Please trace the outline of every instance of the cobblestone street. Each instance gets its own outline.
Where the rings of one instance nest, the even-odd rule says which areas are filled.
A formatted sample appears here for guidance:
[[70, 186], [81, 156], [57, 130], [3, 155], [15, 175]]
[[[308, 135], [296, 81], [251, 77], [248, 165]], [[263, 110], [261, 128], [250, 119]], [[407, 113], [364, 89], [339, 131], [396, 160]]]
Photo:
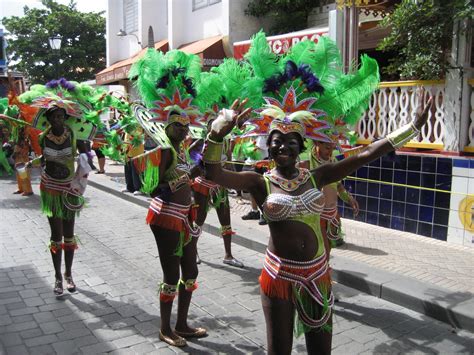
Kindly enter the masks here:
[[[158, 339], [159, 312], [156, 288], [162, 277], [155, 242], [151, 232], [144, 222], [146, 212], [144, 208], [91, 187], [86, 191], [87, 207], [76, 221], [76, 232], [82, 243], [76, 254], [73, 273], [79, 292], [56, 300], [52, 291], [54, 275], [49, 253], [46, 246], [49, 238], [49, 228], [46, 218], [39, 213], [39, 195], [27, 198], [11, 194], [15, 186], [13, 179], [1, 178], [0, 186], [0, 353], [14, 354], [31, 353], [85, 353], [162, 354], [183, 353], [199, 354], [220, 353], [236, 354], [265, 352], [265, 326], [261, 307], [257, 280], [263, 260], [263, 254], [234, 244], [233, 254], [246, 265], [244, 269], [228, 267], [222, 263], [223, 243], [216, 237], [204, 232], [199, 242], [199, 252], [203, 261], [199, 269], [199, 287], [194, 294], [190, 311], [190, 324], [208, 327], [209, 337], [190, 341], [185, 349], [170, 348]], [[414, 352], [440, 354], [474, 353], [474, 334], [463, 330], [455, 331], [448, 325], [402, 307], [337, 284], [335, 290], [341, 301], [337, 303], [334, 324], [333, 354], [384, 353], [399, 353]], [[304, 340], [300, 338], [295, 342], [294, 353], [305, 353]]]

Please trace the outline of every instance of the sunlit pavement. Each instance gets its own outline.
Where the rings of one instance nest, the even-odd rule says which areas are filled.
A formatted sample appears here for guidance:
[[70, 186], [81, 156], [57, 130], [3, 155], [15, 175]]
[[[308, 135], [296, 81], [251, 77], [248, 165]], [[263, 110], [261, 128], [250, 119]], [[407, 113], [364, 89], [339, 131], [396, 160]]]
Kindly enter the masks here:
[[[159, 315], [156, 288], [162, 277], [154, 238], [144, 222], [146, 210], [142, 207], [91, 187], [86, 191], [87, 207], [77, 220], [76, 231], [82, 243], [76, 255], [73, 273], [79, 292], [56, 300], [52, 292], [54, 275], [49, 253], [45, 250], [50, 235], [47, 220], [39, 213], [39, 199], [37, 195], [27, 198], [11, 194], [15, 188], [14, 179], [0, 178], [0, 331], [1, 351], [9, 354], [38, 353], [154, 353], [162, 354], [179, 352], [200, 353], [265, 353], [265, 328], [260, 303], [257, 279], [262, 263], [262, 253], [234, 244], [234, 255], [245, 263], [245, 270], [222, 265], [223, 249], [222, 240], [204, 232], [199, 242], [199, 251], [203, 262], [200, 266], [199, 287], [195, 292], [190, 313], [191, 324], [209, 328], [208, 338], [190, 341], [185, 349], [170, 348], [158, 339]], [[466, 331], [454, 331], [450, 326], [413, 311], [337, 284], [335, 288], [341, 300], [336, 306], [334, 325], [333, 354], [421, 352], [426, 353], [471, 353], [474, 348], [474, 335]], [[304, 339], [295, 340], [295, 352], [304, 354]]]

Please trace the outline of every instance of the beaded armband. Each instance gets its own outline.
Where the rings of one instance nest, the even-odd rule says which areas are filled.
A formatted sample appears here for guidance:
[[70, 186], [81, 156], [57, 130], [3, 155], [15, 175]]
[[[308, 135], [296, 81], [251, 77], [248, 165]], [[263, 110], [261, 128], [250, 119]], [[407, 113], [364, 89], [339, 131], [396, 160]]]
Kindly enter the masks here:
[[211, 139], [207, 136], [203, 149], [203, 156], [202, 161], [206, 164], [219, 164], [222, 162], [223, 142], [217, 142]]
[[351, 201], [352, 197], [350, 193], [346, 190], [345, 190], [339, 194], [340, 199], [346, 203], [349, 203]]
[[400, 148], [407, 143], [416, 136], [420, 134], [420, 131], [415, 127], [413, 123], [410, 123], [394, 131], [387, 135], [388, 140], [394, 149]]

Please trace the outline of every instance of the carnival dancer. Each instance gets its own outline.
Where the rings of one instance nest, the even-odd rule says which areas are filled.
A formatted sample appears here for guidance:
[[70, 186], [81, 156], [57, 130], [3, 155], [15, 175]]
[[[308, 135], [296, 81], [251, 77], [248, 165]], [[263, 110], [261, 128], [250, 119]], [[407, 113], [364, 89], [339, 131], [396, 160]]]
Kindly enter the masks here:
[[92, 148], [94, 151], [98, 161], [98, 170], [95, 174], [105, 174], [105, 167], [106, 159], [104, 154], [102, 151], [103, 148], [105, 148], [107, 143], [105, 138], [105, 134], [106, 130], [104, 126], [104, 128], [98, 130], [96, 135], [93, 140], [92, 144]]
[[18, 134], [18, 138], [16, 143], [14, 147], [13, 157], [15, 162], [16, 174], [18, 189], [14, 194], [22, 194], [22, 196], [29, 196], [33, 195], [30, 176], [30, 169], [26, 169], [26, 164], [29, 162], [30, 144], [24, 128], [20, 128]]
[[[2, 169], [9, 175], [13, 175], [13, 170], [11, 165], [12, 155], [14, 158], [14, 148], [11, 144], [11, 140], [15, 140], [15, 136], [14, 131], [18, 132], [18, 126], [24, 125], [24, 122], [15, 118], [18, 114], [18, 107], [15, 105], [10, 105], [8, 98], [0, 98], [0, 176], [2, 176]], [[20, 190], [21, 190], [20, 185], [18, 185]]]
[[[233, 266], [243, 268], [244, 264], [232, 255], [232, 235], [234, 234], [231, 225], [230, 207], [228, 193], [227, 189], [220, 186], [208, 180], [201, 176], [197, 176], [194, 180], [192, 187], [194, 196], [194, 202], [198, 205], [196, 223], [201, 228], [205, 221], [210, 207], [215, 208], [218, 219], [221, 225], [221, 234], [224, 244], [225, 254], [222, 263]], [[224, 162], [230, 160], [230, 140], [227, 138], [222, 158]], [[213, 111], [207, 113], [205, 121], [209, 130], [212, 123], [217, 116], [217, 112]], [[201, 260], [197, 252], [197, 263], [200, 264]]]
[[[263, 109], [257, 111], [260, 117], [249, 122], [259, 130], [267, 132], [270, 157], [274, 160], [276, 167], [263, 176], [250, 172], [237, 173], [223, 169], [220, 163], [224, 138], [239, 121], [246, 116], [245, 101], [234, 103], [230, 110], [224, 110], [213, 124], [204, 148], [203, 158], [208, 178], [225, 187], [250, 191], [263, 211], [269, 223], [270, 237], [263, 269], [260, 278], [262, 304], [267, 326], [268, 353], [290, 354], [292, 347], [293, 317], [296, 309], [298, 317], [296, 332], [305, 334], [307, 350], [309, 354], [330, 354], [332, 337], [332, 310], [334, 298], [332, 293], [328, 263], [319, 221], [324, 208], [324, 196], [321, 191], [322, 187], [340, 180], [363, 165], [401, 146], [417, 135], [427, 119], [431, 104], [431, 98], [424, 108], [422, 102], [417, 112], [415, 121], [391, 133], [385, 138], [370, 145], [362, 153], [332, 164], [326, 164], [311, 171], [297, 167], [297, 159], [303, 148], [303, 138], [329, 141], [321, 132], [328, 124], [321, 120], [324, 116], [323, 107], [332, 114], [339, 116], [368, 100], [378, 81], [377, 65], [375, 61], [363, 56], [361, 69], [355, 76], [344, 79], [345, 93], [333, 89], [322, 71], [313, 69], [308, 65], [321, 63], [314, 60], [322, 49], [327, 60], [329, 55], [322, 45], [329, 45], [326, 40], [312, 51], [301, 50], [314, 45], [304, 42], [278, 61], [269, 51], [265, 38], [259, 34], [255, 37], [247, 58], [255, 68], [255, 73], [262, 73], [267, 105]], [[320, 81], [328, 83], [326, 91], [312, 71], [320, 74]], [[353, 97], [350, 102], [343, 99], [346, 94]], [[299, 54], [303, 52], [312, 56], [305, 59]], [[359, 99], [353, 100], [357, 92]]]
[[[340, 217], [337, 207], [337, 199], [339, 198], [352, 207], [354, 216], [358, 216], [359, 208], [357, 200], [346, 190], [341, 181], [327, 185], [322, 188], [325, 198], [325, 205], [324, 210], [321, 216], [321, 229], [324, 237], [328, 239], [327, 248], [328, 256], [331, 247], [342, 245], [344, 243]], [[325, 164], [337, 162], [332, 154], [336, 148], [335, 140], [338, 138], [331, 135], [333, 142], [315, 142], [311, 150], [310, 161], [310, 169], [312, 170]]]
[[[19, 96], [19, 101], [23, 104], [39, 109], [32, 123], [32, 127], [42, 131], [39, 140], [42, 155], [27, 164], [28, 166], [40, 164], [42, 168], [40, 188], [41, 207], [42, 213], [47, 216], [51, 231], [49, 246], [55, 272], [55, 282], [53, 291], [56, 296], [60, 296], [64, 294], [63, 277], [61, 270], [62, 254], [64, 249], [66, 289], [70, 292], [76, 292], [76, 287], [72, 275], [72, 268], [75, 251], [78, 247], [74, 231], [75, 219], [84, 204], [83, 194], [86, 184], [86, 179], [90, 170], [85, 149], [81, 150], [78, 141], [87, 141], [93, 139], [99, 119], [100, 112], [104, 107], [104, 100], [107, 94], [98, 89], [94, 89], [88, 85], [70, 82], [62, 78], [58, 80], [53, 80], [45, 85], [35, 85], [28, 91]], [[77, 168], [75, 170], [75, 161], [78, 151], [80, 152]]]
[[[202, 337], [207, 335], [206, 328], [189, 326], [187, 317], [193, 291], [197, 288], [196, 243], [201, 231], [194, 223], [195, 217], [195, 208], [192, 204], [191, 180], [201, 172], [198, 166], [193, 167], [189, 157], [182, 144], [188, 134], [190, 125], [196, 122], [199, 112], [191, 103], [194, 95], [194, 82], [200, 75], [199, 57], [172, 50], [164, 55], [153, 48], [153, 32], [149, 29], [149, 48], [145, 55], [131, 68], [130, 77], [137, 78], [136, 86], [148, 109], [141, 106], [135, 106], [135, 116], [147, 134], [154, 139], [158, 147], [135, 158], [134, 162], [142, 176], [143, 184], [142, 191], [151, 195], [152, 199], [146, 220], [154, 234], [163, 273], [163, 280], [158, 289], [160, 304], [161, 325], [159, 335], [161, 340], [173, 346], [181, 347], [187, 344], [185, 338]], [[174, 331], [170, 323], [173, 301], [178, 294], [178, 308], [177, 321]]]
[[[236, 98], [241, 91], [230, 87], [227, 83], [228, 75], [234, 75], [239, 72], [240, 68], [236, 67], [234, 61], [225, 60], [220, 66], [215, 68], [210, 72], [202, 72], [196, 87], [196, 103], [203, 114], [199, 120], [207, 130], [203, 134], [202, 138], [210, 128], [220, 109], [226, 106]], [[205, 222], [209, 208], [214, 206], [221, 226], [221, 235], [224, 243], [225, 255], [222, 263], [233, 266], [243, 268], [244, 264], [232, 256], [232, 237], [233, 233], [231, 225], [230, 206], [229, 201], [228, 190], [206, 179], [202, 175], [194, 178], [193, 189], [195, 202], [198, 206], [196, 223], [201, 227]], [[204, 140], [201, 138], [194, 143], [190, 149], [190, 155], [198, 164], [202, 163], [200, 153]], [[231, 139], [225, 140], [225, 148], [222, 157], [223, 164], [231, 168], [233, 167], [228, 163], [231, 159]], [[197, 263], [201, 262], [198, 254]], [[234, 130], [234, 135], [239, 133]]]
[[75, 107], [73, 102], [68, 103], [51, 101], [46, 105], [50, 106], [43, 113], [50, 126], [40, 137], [40, 145], [42, 149], [42, 155], [33, 161], [33, 165], [39, 161], [42, 167], [40, 190], [42, 212], [47, 216], [51, 230], [51, 238], [49, 243], [55, 274], [54, 295], [59, 296], [63, 295], [63, 276], [61, 272], [62, 252], [64, 250], [66, 289], [70, 292], [76, 292], [76, 286], [72, 277], [72, 267], [75, 251], [78, 247], [74, 230], [75, 218], [83, 205], [82, 196], [71, 188], [71, 184], [75, 176], [74, 164], [77, 148], [75, 134], [65, 122], [69, 117], [80, 117], [80, 111]]

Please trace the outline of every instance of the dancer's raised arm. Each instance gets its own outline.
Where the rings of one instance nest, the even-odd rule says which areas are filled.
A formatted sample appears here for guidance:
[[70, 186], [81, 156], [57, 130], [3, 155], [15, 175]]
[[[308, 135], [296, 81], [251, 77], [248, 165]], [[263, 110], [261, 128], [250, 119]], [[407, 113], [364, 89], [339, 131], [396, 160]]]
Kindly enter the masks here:
[[419, 134], [422, 127], [427, 121], [429, 113], [432, 107], [433, 101], [432, 96], [424, 106], [423, 101], [423, 90], [420, 90], [417, 101], [422, 103], [417, 108], [416, 116], [414, 121], [398, 129], [391, 133], [385, 138], [371, 144], [366, 147], [361, 153], [347, 158], [335, 163], [322, 165], [312, 171], [314, 177], [317, 184], [320, 188], [331, 183], [339, 181], [347, 176], [357, 169], [386, 154], [401, 147]]
[[259, 186], [264, 184], [262, 176], [254, 172], [236, 172], [224, 169], [222, 168], [223, 146], [223, 138], [237, 125], [241, 125], [248, 117], [251, 111], [250, 107], [245, 109], [245, 104], [247, 103], [247, 99], [244, 100], [235, 100], [230, 110], [223, 109], [217, 118], [212, 124], [211, 129], [206, 140], [203, 152], [203, 160], [206, 165], [206, 177], [218, 184], [225, 187], [239, 190], [254, 191]]

